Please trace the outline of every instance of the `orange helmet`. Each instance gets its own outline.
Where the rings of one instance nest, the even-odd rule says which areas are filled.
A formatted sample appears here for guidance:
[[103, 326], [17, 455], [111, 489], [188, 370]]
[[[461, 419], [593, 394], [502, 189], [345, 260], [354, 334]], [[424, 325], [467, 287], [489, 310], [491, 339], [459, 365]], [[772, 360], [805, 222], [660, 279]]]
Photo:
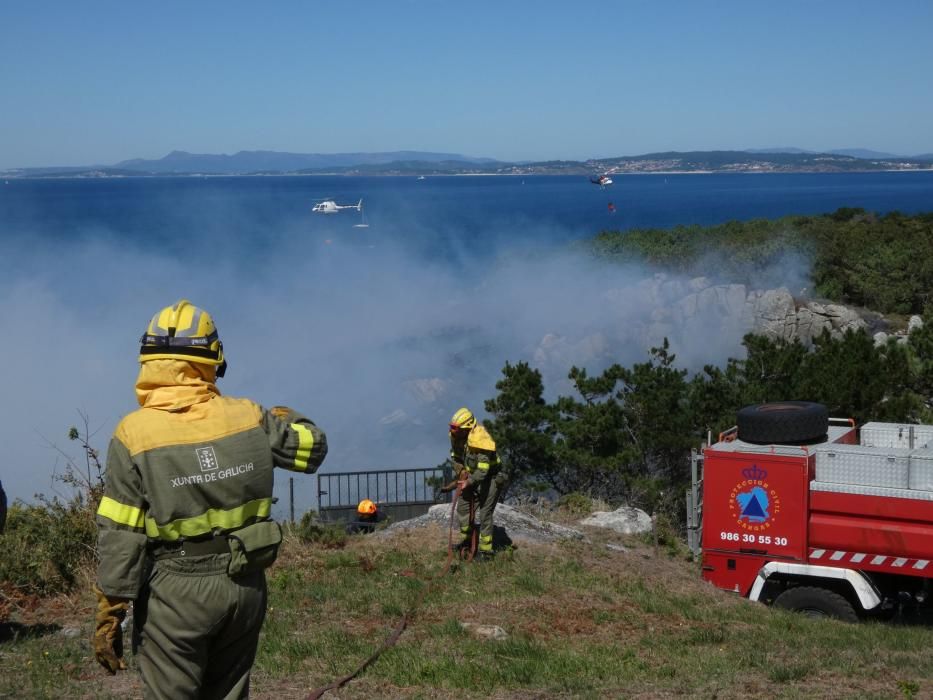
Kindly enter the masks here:
[[377, 506], [372, 500], [368, 499], [363, 499], [358, 505], [357, 510], [358, 514], [363, 515], [372, 515], [376, 514], [377, 510]]

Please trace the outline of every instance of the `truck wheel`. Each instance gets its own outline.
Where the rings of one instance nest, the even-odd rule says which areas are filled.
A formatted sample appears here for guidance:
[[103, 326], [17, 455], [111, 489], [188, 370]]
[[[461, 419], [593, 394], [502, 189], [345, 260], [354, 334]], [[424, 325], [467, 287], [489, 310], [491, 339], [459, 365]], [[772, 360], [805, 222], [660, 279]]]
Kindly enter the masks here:
[[823, 439], [827, 433], [829, 424], [827, 407], [822, 404], [798, 401], [789, 401], [747, 406], [739, 410], [737, 416], [737, 438], [743, 441], [761, 444], [802, 444]]
[[802, 586], [788, 589], [779, 595], [774, 602], [774, 607], [800, 612], [812, 617], [829, 617], [852, 623], [857, 622], [858, 618], [852, 605], [842, 596], [832, 591], [823, 588]]

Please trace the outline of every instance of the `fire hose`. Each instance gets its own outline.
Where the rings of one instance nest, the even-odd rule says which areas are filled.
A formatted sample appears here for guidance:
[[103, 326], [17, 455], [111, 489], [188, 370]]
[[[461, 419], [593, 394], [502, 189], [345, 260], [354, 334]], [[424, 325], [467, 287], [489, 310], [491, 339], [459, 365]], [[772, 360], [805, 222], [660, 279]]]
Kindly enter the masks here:
[[338, 689], [352, 680], [378, 659], [381, 654], [396, 643], [427, 595], [434, 587], [437, 582], [449, 573], [455, 553], [468, 562], [473, 560], [477, 548], [478, 534], [474, 523], [476, 503], [475, 496], [469, 500], [469, 522], [471, 526], [471, 536], [468, 548], [455, 549], [453, 542], [453, 534], [457, 503], [466, 485], [465, 481], [459, 480], [452, 499], [448, 535], [448, 549], [446, 561], [438, 574], [428, 580], [427, 584], [420, 592], [410, 607], [403, 615], [378, 649], [359, 665], [356, 669], [324, 686], [316, 688], [308, 695], [306, 700], [317, 700], [329, 691]]

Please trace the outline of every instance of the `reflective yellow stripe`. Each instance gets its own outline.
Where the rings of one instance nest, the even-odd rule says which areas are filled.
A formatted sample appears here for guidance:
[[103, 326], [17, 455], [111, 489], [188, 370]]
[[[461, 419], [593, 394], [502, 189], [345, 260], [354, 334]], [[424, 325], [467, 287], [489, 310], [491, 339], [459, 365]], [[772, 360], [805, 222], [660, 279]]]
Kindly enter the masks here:
[[478, 462], [477, 466], [480, 470], [484, 471], [488, 471], [491, 465], [487, 462]]
[[240, 527], [248, 520], [255, 517], [262, 518], [267, 517], [271, 510], [272, 498], [262, 498], [247, 503], [243, 505], [229, 510], [217, 509], [211, 509], [200, 515], [176, 520], [163, 525], [158, 525], [153, 518], [147, 515], [145, 521], [146, 534], [150, 537], [168, 541], [173, 541], [181, 537], [193, 537], [206, 534], [216, 530], [230, 530]]
[[142, 509], [121, 503], [109, 497], [103, 496], [96, 514], [122, 525], [127, 525], [136, 528], [142, 528], [144, 521], [144, 513]]
[[289, 426], [298, 433], [299, 444], [295, 460], [295, 467], [304, 471], [307, 467], [314, 441], [313, 435], [307, 426], [297, 423], [293, 423]]

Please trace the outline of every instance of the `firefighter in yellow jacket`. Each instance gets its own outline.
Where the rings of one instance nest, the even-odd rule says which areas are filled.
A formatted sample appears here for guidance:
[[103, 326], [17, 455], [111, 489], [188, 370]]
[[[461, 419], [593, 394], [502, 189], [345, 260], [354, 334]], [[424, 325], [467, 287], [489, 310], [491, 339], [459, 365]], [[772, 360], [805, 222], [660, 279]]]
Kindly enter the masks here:
[[474, 525], [470, 521], [470, 504], [475, 505], [479, 522], [479, 540], [478, 549], [483, 558], [490, 558], [494, 555], [493, 540], [493, 517], [495, 508], [504, 488], [506, 481], [496, 450], [495, 442], [482, 424], [477, 422], [473, 413], [466, 407], [457, 410], [449, 422], [449, 433], [451, 445], [450, 457], [456, 471], [461, 473], [461, 480], [465, 482], [463, 491], [457, 505], [458, 520], [462, 537], [461, 547], [469, 546]]
[[328, 452], [325, 437], [313, 422], [287, 407], [265, 409], [249, 400], [221, 396], [215, 382], [227, 369], [223, 349], [211, 316], [185, 299], [156, 313], [142, 337], [136, 393], [140, 409], [124, 417], [116, 429], [108, 450], [105, 492], [97, 512], [99, 557], [94, 655], [111, 674], [124, 668], [122, 624], [130, 601], [135, 601], [133, 646], [147, 698], [245, 698], [266, 607], [265, 569], [275, 560], [282, 532], [271, 516], [274, 466], [302, 473], [314, 473]]

